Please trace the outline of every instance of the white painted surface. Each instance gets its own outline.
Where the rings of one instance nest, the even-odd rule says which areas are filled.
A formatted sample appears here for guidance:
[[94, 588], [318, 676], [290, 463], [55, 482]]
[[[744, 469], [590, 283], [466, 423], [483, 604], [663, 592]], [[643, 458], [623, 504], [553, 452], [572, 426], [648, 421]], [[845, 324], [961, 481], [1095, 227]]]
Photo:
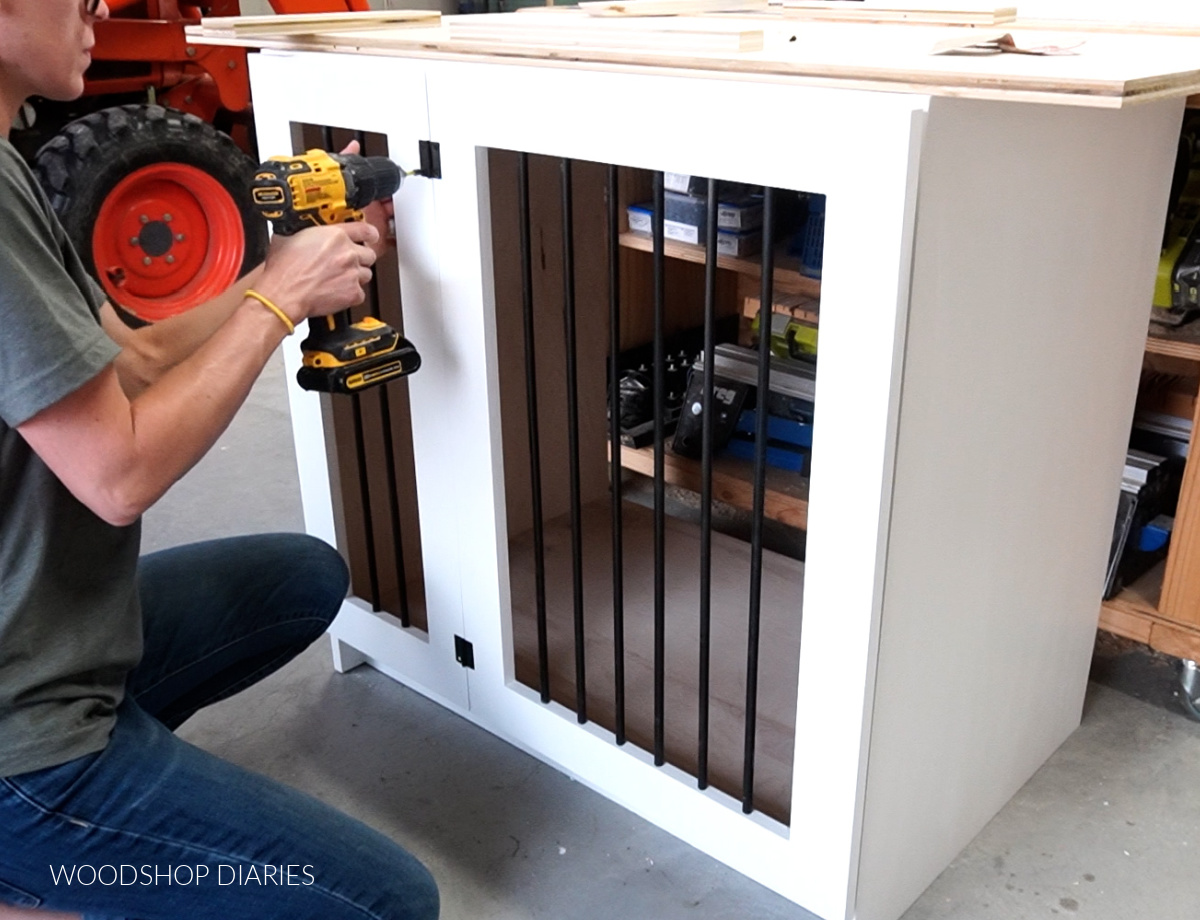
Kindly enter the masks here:
[[858, 909], [863, 920], [898, 916], [1078, 724], [1096, 630], [1104, 572], [1138, 375], [1183, 101], [1105, 112], [938, 99], [931, 104], [921, 176], [913, 282], [870, 758]]
[[[362, 650], [371, 661], [404, 673], [428, 693], [465, 707], [467, 699], [466, 675], [454, 662], [454, 635], [463, 629], [456, 522], [446, 509], [456, 507], [458, 481], [452, 457], [459, 448], [447, 403], [459, 387], [458, 362], [446, 358], [455, 351], [457, 330], [448, 325], [441, 306], [440, 251], [428, 229], [434, 222], [434, 187], [431, 181], [413, 177], [403, 183], [395, 198], [397, 246], [406, 335], [418, 345], [424, 362], [421, 372], [408, 379], [429, 633], [402, 629], [385, 614], [374, 613], [351, 600], [330, 630], [335, 638]], [[409, 61], [359, 57], [338, 62], [337, 79], [330, 79], [331, 57], [316, 55], [263, 54], [250, 56], [259, 149], [263, 156], [292, 152], [291, 123], [325, 125], [384, 134], [391, 157], [408, 171], [419, 166], [418, 141], [429, 137], [424, 68]], [[289, 394], [307, 529], [334, 544], [337, 540], [319, 396], [292, 385]], [[300, 365], [299, 333], [285, 343], [285, 361], [290, 379]]]
[[[698, 83], [682, 79], [565, 71], [549, 82], [538, 68], [439, 63], [429, 68], [432, 133], [442, 145], [444, 179], [439, 184], [439, 215], [450, 251], [490, 253], [486, 187], [476, 147], [499, 147], [827, 193], [826, 238], [855, 241], [849, 246], [828, 245], [822, 284], [822, 358], [810, 517], [810, 563], [804, 593], [805, 624], [791, 834], [746, 820], [727, 796], [700, 796], [691, 780], [664, 782], [664, 771], [616, 749], [601, 731], [582, 739], [573, 719], [560, 718], [509, 682], [512, 658], [501, 468], [500, 421], [493, 402], [498, 391], [489, 303], [464, 286], [444, 301], [454, 310], [471, 308], [459, 324], [470, 352], [488, 359], [472, 372], [471, 431], [490, 433], [489, 451], [459, 455], [463, 501], [477, 513], [462, 516], [461, 545], [477, 576], [463, 582], [467, 632], [476, 643], [476, 671], [471, 675], [473, 719], [537, 752], [697, 846], [827, 917], [846, 916], [856, 844], [861, 759], [873, 626], [876, 621], [885, 496], [904, 301], [907, 295], [907, 223], [922, 97], [759, 87], [751, 98], [729, 82]], [[706, 113], [737, 110], [746, 124], [763, 124], [762, 147], [748, 157], [748, 136]], [[863, 273], [862, 226], [867, 213], [872, 227], [871, 272]], [[504, 93], [476, 94], [473, 85], [504, 86]], [[834, 136], [838, 144], [811, 144], [809, 138]], [[460, 271], [475, 275], [465, 257]]]
[[[1177, 103], [1097, 114], [1047, 106], [929, 101], [927, 97], [571, 69], [312, 54], [260, 55], [252, 69], [262, 149], [290, 149], [289, 119], [384, 132], [403, 166], [405, 143], [424, 135], [441, 143], [443, 179], [406, 183], [396, 204], [407, 329], [425, 359], [410, 385], [431, 636], [428, 644], [350, 601], [334, 637], [376, 665], [827, 919], [892, 920], [1076, 724], [1083, 688], [1144, 322], [1141, 290], [1148, 289], [1166, 186], [1165, 142]], [[791, 830], [740, 812], [736, 803], [629, 749], [513, 682], [485, 147], [490, 146], [823, 192], [828, 195], [822, 322]], [[316, 400], [294, 391], [292, 405], [308, 527], [328, 539], [334, 530]], [[466, 677], [447, 646], [455, 629], [475, 643], [476, 670]], [[1030, 484], [1015, 513], [1010, 495], [1017, 483]], [[416, 130], [428, 87], [428, 135]], [[910, 283], [918, 331], [907, 335]], [[708, 112], [737, 113], [738, 131]], [[1022, 437], [1036, 441], [1037, 450], [1012, 450]]]

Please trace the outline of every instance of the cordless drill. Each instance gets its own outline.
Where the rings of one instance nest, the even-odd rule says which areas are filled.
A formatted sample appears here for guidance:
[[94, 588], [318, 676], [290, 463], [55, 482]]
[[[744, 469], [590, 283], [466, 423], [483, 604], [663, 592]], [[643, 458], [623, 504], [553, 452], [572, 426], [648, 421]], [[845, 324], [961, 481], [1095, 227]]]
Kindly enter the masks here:
[[[310, 226], [320, 226], [363, 219], [362, 208], [374, 201], [391, 198], [400, 187], [406, 174], [389, 158], [330, 153], [320, 150], [309, 150], [302, 155], [272, 157], [257, 168], [251, 191], [253, 202], [279, 235], [292, 235]], [[345, 313], [308, 319], [308, 335], [302, 343], [303, 364], [296, 377], [303, 389], [334, 393], [354, 393], [416, 371], [422, 361], [414, 346], [389, 325], [371, 316], [351, 324]]]

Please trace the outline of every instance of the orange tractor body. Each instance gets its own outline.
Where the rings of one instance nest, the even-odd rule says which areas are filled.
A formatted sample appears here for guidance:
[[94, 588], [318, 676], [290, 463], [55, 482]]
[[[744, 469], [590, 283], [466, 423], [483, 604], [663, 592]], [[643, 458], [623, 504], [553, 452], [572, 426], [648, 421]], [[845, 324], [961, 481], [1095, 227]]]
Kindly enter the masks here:
[[[238, 0], [217, 0], [202, 6], [170, 0], [112, 0], [108, 4], [111, 18], [96, 25], [96, 44], [93, 50], [93, 66], [89, 72], [84, 97], [109, 96], [155, 90], [158, 104], [193, 114], [210, 123], [222, 109], [235, 114], [246, 111], [250, 102], [245, 49], [188, 44], [184, 26], [198, 24], [202, 16], [237, 16], [240, 12]], [[307, 13], [369, 10], [368, 0], [270, 0], [275, 13]]]

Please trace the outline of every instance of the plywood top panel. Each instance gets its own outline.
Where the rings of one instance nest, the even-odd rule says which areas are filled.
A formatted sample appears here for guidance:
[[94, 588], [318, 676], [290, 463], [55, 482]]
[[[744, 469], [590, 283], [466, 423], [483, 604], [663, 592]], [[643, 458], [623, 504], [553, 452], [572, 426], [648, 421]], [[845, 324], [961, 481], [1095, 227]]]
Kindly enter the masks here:
[[[971, 35], [970, 27], [784, 20], [780, 13], [613, 19], [592, 17], [577, 9], [552, 8], [514, 13], [443, 17], [439, 26], [377, 24], [371, 28], [318, 30], [306, 35], [263, 32], [236, 38], [200, 27], [189, 28], [189, 41], [266, 48], [538, 63], [545, 66], [654, 71], [702, 71], [734, 78], [928, 94], [1115, 107], [1141, 100], [1200, 93], [1200, 16], [1191, 35], [1181, 6], [1170, 21], [1165, 7], [1159, 25], [1142, 31], [1091, 29], [1068, 32], [1037, 30], [1026, 21], [1016, 32], [1020, 46], [1084, 42], [1075, 54], [1052, 56], [1016, 54], [931, 54], [933, 47], [956, 35]], [[1050, 16], [1063, 12], [1048, 0], [1041, 0], [1030, 12]], [[745, 39], [761, 33], [761, 43]]]

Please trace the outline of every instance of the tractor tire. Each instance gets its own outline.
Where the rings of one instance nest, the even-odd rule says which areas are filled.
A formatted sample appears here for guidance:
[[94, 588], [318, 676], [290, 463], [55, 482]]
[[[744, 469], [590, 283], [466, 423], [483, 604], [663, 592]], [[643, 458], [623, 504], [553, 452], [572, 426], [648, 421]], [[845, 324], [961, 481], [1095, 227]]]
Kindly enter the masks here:
[[93, 112], [66, 125], [36, 153], [34, 168], [52, 206], [86, 266], [131, 325], [158, 321], [185, 311], [217, 295], [265, 258], [268, 240], [265, 222], [251, 204], [249, 190], [256, 164], [226, 136], [195, 116], [153, 105], [123, 105]]

